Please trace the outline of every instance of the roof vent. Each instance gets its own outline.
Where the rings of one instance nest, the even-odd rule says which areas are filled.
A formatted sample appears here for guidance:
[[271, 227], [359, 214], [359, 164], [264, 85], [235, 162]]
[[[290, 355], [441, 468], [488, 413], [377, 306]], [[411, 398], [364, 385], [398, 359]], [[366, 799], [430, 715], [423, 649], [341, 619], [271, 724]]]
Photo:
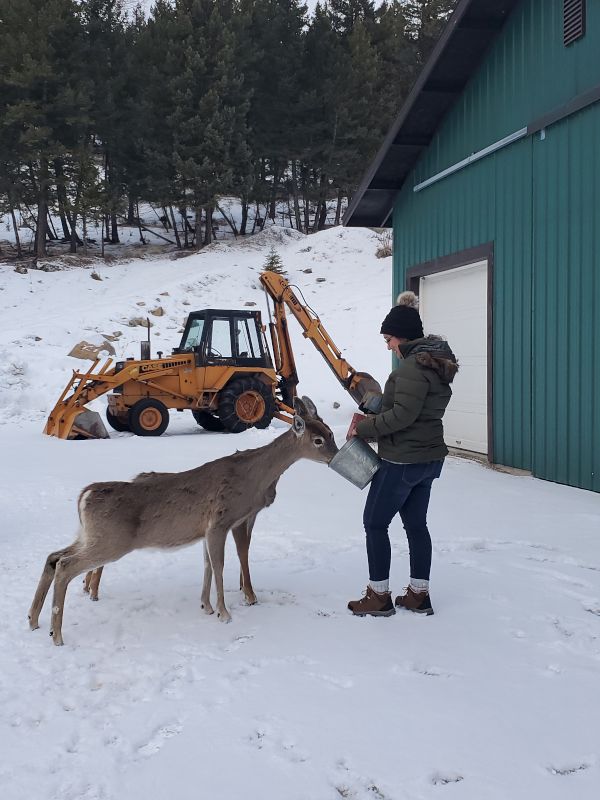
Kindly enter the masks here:
[[565, 47], [583, 36], [585, 32], [586, 5], [585, 4], [586, 0], [563, 0], [563, 42]]

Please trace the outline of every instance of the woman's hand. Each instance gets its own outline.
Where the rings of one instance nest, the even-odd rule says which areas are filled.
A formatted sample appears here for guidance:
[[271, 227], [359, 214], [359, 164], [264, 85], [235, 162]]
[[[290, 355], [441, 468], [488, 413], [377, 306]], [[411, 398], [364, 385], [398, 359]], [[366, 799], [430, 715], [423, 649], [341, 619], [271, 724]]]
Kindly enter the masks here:
[[357, 435], [356, 429], [356, 425], [362, 420], [366, 418], [365, 414], [355, 413], [352, 418], [351, 423], [347, 432], [346, 437], [347, 441]]

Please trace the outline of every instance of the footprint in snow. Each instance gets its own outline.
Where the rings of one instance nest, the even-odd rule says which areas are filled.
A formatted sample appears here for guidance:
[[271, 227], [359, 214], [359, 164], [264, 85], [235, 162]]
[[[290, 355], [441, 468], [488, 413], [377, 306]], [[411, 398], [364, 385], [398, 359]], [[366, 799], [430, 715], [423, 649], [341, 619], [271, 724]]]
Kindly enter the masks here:
[[223, 676], [220, 679], [221, 684], [229, 685], [231, 683], [235, 683], [256, 675], [260, 673], [260, 664], [248, 662], [244, 662], [237, 665]]
[[233, 652], [239, 649], [239, 647], [253, 639], [255, 637], [251, 634], [236, 637], [229, 645], [224, 648], [224, 652]]
[[584, 604], [583, 607], [585, 611], [592, 614], [596, 616], [600, 616], [600, 603], [597, 602], [593, 603]]
[[569, 639], [573, 637], [574, 631], [570, 628], [567, 625], [564, 621], [558, 618], [551, 618], [550, 622], [553, 628], [565, 639]]
[[341, 676], [334, 676], [326, 674], [323, 674], [312, 672], [307, 673], [308, 677], [315, 678], [324, 682], [343, 689], [353, 688], [354, 682], [349, 678]]
[[359, 800], [392, 800], [390, 795], [378, 786], [376, 782], [365, 776], [361, 775], [354, 771], [344, 759], [340, 759], [337, 763], [337, 773], [332, 782], [334, 788], [340, 797]]
[[427, 666], [411, 662], [407, 662], [401, 665], [394, 665], [392, 668], [392, 673], [404, 677], [407, 675], [421, 675], [425, 677], [432, 677], [451, 678], [456, 676], [452, 673], [434, 666]]
[[277, 605], [297, 605], [297, 600], [294, 594], [281, 590], [272, 590], [263, 593], [263, 604], [267, 604], [271, 603]]
[[148, 757], [158, 753], [168, 739], [172, 738], [180, 734], [183, 730], [183, 726], [178, 723], [172, 723], [159, 728], [149, 741], [145, 745], [138, 747], [137, 752], [144, 757]]
[[457, 783], [463, 781], [464, 777], [458, 773], [446, 772], [436, 772], [431, 775], [430, 781], [434, 785], [447, 785], [451, 783]]
[[248, 737], [248, 742], [258, 750], [263, 750], [276, 757], [282, 758], [292, 763], [303, 763], [309, 760], [309, 754], [305, 751], [297, 746], [297, 744], [288, 734], [282, 734], [275, 730], [270, 725], [257, 725], [255, 729]]
[[58, 800], [107, 800], [112, 796], [104, 784], [100, 783], [96, 785], [92, 784], [86, 784], [79, 782], [71, 782], [69, 783], [60, 785], [57, 792], [52, 796]]
[[191, 670], [185, 664], [176, 664], [165, 673], [161, 679], [160, 684], [160, 688], [163, 695], [178, 698], [182, 697], [182, 690], [181, 685], [185, 682], [190, 683], [194, 679]]
[[560, 767], [556, 766], [552, 766], [548, 767], [548, 770], [551, 774], [561, 776], [566, 776], [574, 774], [588, 769], [590, 765], [584, 762], [583, 763], [566, 765]]

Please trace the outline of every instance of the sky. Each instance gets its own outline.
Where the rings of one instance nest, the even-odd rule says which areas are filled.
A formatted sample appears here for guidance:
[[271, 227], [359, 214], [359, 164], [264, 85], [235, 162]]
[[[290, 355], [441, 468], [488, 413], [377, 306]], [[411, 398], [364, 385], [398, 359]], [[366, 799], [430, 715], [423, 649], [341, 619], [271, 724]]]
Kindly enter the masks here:
[[[29, 631], [27, 613], [48, 553], [68, 545], [77, 534], [77, 494], [91, 481], [129, 480], [140, 471], [181, 472], [241, 450], [265, 446], [288, 430], [284, 422], [237, 435], [204, 432], [189, 413], [172, 413], [169, 428], [159, 439], [112, 432], [109, 440], [65, 441], [43, 435], [44, 421], [70, 376], [88, 363], [67, 356], [74, 344], [113, 336], [117, 359], [137, 355], [146, 332], [134, 320], [147, 313], [152, 319], [152, 353], [177, 346], [188, 311], [208, 307], [267, 309], [257, 276], [274, 246], [288, 274], [352, 365], [384, 382], [391, 365], [378, 328], [391, 303], [391, 258], [376, 258], [379, 236], [370, 230], [332, 228], [311, 236], [274, 227], [237, 243], [227, 239], [181, 259], [155, 246], [123, 248], [110, 248], [112, 261], [48, 260], [48, 270], [14, 271], [14, 264], [0, 263], [0, 567], [3, 619], [0, 635], [0, 795], [3, 800], [198, 800], [508, 800], [595, 800], [600, 782], [600, 550], [600, 495], [496, 470], [465, 458], [449, 457], [433, 489], [428, 522], [433, 540], [432, 617], [402, 612], [388, 618], [353, 618], [345, 605], [362, 594], [368, 581], [361, 512], [367, 495], [322, 464], [300, 461], [282, 475], [274, 504], [259, 515], [253, 534], [249, 563], [258, 604], [244, 605], [234, 544], [227, 543], [224, 579], [229, 625], [201, 610], [202, 545], [176, 550], [138, 550], [105, 568], [98, 603], [90, 603], [78, 576], [69, 586], [63, 624], [64, 647], [55, 647], [48, 635], [52, 598], [48, 596], [37, 631]], [[289, 321], [302, 393], [310, 396], [341, 446], [356, 406], [294, 320]], [[400, 520], [392, 522], [392, 591], [400, 594], [408, 579], [407, 545]], [[105, 396], [93, 404], [104, 415]]]

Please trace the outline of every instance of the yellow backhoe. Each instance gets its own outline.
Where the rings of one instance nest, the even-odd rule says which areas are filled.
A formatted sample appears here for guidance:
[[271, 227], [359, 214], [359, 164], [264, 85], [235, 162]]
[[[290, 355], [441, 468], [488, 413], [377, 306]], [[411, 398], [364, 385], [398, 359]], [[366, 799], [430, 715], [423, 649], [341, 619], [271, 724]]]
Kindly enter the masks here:
[[209, 309], [190, 313], [179, 346], [168, 356], [151, 357], [149, 340], [141, 342], [141, 358], [115, 362], [108, 358], [101, 366], [98, 358], [86, 372], [75, 371], [47, 420], [44, 433], [64, 439], [108, 438], [108, 434], [98, 413], [87, 408], [87, 404], [103, 394], [108, 394], [107, 421], [116, 431], [130, 431], [141, 436], [160, 436], [169, 424], [169, 409], [190, 410], [198, 424], [210, 431], [227, 430], [236, 434], [251, 427], [266, 428], [274, 417], [291, 423], [298, 379], [286, 316], [286, 306], [302, 327], [304, 336], [310, 340], [325, 359], [340, 382], [360, 407], [372, 393], [381, 394], [380, 384], [367, 373], [357, 371], [344, 359], [315, 313], [297, 297], [288, 281], [279, 274], [268, 271], [259, 276], [267, 297], [272, 357], [267, 344], [260, 311]]

